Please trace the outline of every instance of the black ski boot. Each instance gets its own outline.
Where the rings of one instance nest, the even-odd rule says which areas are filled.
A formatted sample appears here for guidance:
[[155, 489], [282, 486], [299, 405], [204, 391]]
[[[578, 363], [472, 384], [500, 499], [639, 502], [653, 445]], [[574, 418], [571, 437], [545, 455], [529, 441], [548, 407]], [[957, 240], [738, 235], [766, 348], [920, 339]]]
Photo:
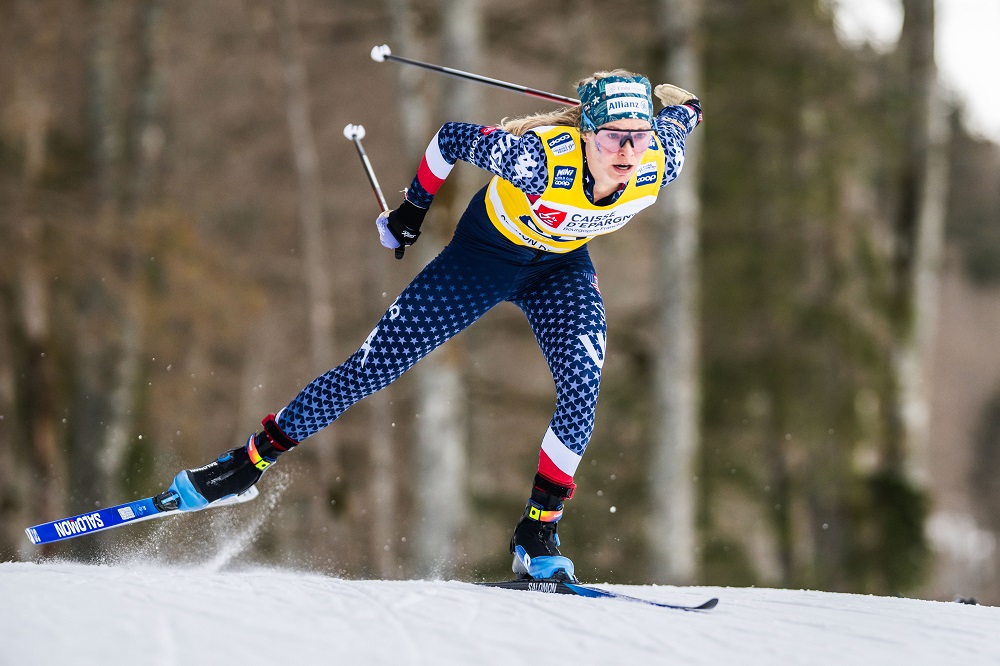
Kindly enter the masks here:
[[520, 578], [547, 579], [575, 581], [573, 561], [560, 554], [557, 524], [562, 515], [563, 501], [571, 497], [575, 487], [559, 485], [536, 473], [531, 495], [523, 515], [515, 527], [510, 547], [513, 558], [512, 570]]
[[250, 436], [244, 446], [229, 450], [205, 466], [179, 472], [166, 494], [175, 493], [178, 498], [178, 509], [182, 511], [198, 510], [217, 500], [243, 493], [257, 482], [263, 473], [278, 457], [298, 444], [282, 432], [276, 423], [275, 415], [271, 414], [261, 422], [265, 429]]

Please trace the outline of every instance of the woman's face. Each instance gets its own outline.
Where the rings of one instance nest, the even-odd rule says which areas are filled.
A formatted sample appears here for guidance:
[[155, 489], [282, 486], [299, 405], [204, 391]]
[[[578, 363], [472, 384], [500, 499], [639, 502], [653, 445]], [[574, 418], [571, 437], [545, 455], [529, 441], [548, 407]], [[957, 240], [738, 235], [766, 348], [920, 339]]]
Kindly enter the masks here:
[[[595, 179], [595, 194], [599, 193], [601, 198], [629, 181], [642, 159], [643, 154], [650, 144], [653, 131], [648, 121], [637, 119], [622, 119], [603, 125], [594, 133], [582, 134], [589, 168]], [[637, 132], [645, 130], [648, 134], [625, 135], [627, 131]], [[627, 136], [628, 140], [621, 143], [621, 139]]]

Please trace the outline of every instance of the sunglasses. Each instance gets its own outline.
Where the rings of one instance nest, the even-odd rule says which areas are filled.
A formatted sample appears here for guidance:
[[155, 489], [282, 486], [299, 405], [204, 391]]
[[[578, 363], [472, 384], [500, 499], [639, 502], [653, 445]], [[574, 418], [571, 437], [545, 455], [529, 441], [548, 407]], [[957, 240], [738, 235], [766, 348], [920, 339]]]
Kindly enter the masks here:
[[604, 150], [611, 152], [617, 152], [623, 148], [626, 142], [631, 143], [634, 151], [639, 154], [649, 148], [653, 137], [653, 130], [632, 130], [598, 129], [594, 132], [596, 143]]

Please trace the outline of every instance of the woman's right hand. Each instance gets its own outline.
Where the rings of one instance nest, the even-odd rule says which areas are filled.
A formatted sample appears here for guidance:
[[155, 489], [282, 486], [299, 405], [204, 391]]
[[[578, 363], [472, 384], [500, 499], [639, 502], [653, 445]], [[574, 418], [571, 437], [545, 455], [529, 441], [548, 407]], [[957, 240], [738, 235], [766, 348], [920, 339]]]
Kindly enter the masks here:
[[381, 245], [386, 248], [393, 249], [400, 247], [400, 243], [388, 229], [388, 218], [391, 211], [384, 211], [376, 218], [376, 223], [379, 235]]
[[420, 234], [419, 230], [427, 211], [412, 204], [404, 199], [403, 203], [394, 211], [384, 211], [377, 217], [376, 222], [381, 244], [385, 247], [391, 249], [413, 245], [416, 241]]

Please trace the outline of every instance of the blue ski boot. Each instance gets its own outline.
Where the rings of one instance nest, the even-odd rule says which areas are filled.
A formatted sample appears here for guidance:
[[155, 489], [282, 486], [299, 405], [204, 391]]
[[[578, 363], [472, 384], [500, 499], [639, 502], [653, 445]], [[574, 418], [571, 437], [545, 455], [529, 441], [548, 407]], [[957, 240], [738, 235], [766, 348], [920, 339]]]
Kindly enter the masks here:
[[513, 558], [512, 569], [518, 578], [551, 579], [575, 582], [573, 561], [560, 554], [557, 524], [563, 513], [563, 501], [571, 497], [575, 487], [558, 485], [537, 473], [531, 495], [523, 515], [515, 527], [510, 547]]
[[194, 469], [184, 470], [177, 474], [167, 493], [175, 493], [178, 498], [178, 509], [182, 511], [193, 511], [201, 509], [216, 501], [243, 493], [257, 482], [263, 473], [278, 457], [298, 444], [282, 432], [276, 422], [275, 415], [271, 414], [262, 421], [264, 430], [251, 435], [244, 446], [229, 450], [207, 465]]

